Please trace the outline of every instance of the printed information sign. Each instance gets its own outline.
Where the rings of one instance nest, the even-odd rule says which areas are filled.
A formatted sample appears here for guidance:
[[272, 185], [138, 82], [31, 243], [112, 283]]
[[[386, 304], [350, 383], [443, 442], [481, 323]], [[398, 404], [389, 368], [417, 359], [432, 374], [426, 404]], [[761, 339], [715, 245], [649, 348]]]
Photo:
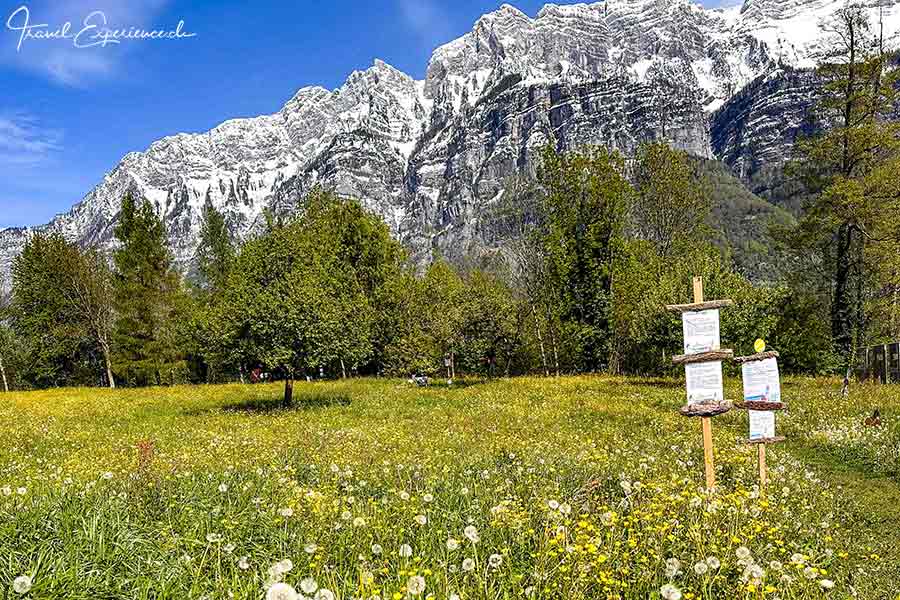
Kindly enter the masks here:
[[744, 401], [781, 402], [781, 397], [779, 375], [777, 363], [777, 359], [773, 357], [763, 360], [743, 363], [742, 370]]
[[695, 354], [720, 349], [720, 332], [719, 309], [712, 309], [703, 311], [683, 313], [682, 318], [683, 324], [684, 354]]
[[775, 416], [774, 412], [768, 411], [757, 411], [749, 410], [749, 439], [752, 440], [775, 438]]
[[720, 360], [715, 362], [697, 363], [685, 365], [687, 396], [688, 404], [709, 403], [720, 403], [724, 401], [722, 370], [722, 364]]

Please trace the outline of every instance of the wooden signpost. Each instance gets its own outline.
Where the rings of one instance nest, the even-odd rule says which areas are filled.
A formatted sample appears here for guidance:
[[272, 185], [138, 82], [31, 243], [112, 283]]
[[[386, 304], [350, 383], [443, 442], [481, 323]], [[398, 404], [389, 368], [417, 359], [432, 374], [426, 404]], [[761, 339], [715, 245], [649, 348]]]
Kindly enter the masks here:
[[780, 382], [777, 361], [779, 354], [773, 351], [765, 352], [765, 343], [758, 339], [756, 346], [757, 353], [750, 356], [736, 358], [735, 361], [742, 365], [743, 393], [743, 401], [735, 403], [735, 407], [748, 411], [749, 419], [749, 430], [748, 443], [757, 445], [760, 487], [760, 492], [764, 493], [767, 484], [766, 445], [782, 441], [786, 438], [775, 435], [775, 412], [786, 408], [781, 398]]
[[721, 361], [733, 358], [733, 351], [720, 349], [719, 309], [733, 305], [731, 300], [704, 301], [702, 277], [693, 277], [694, 304], [668, 305], [667, 310], [682, 314], [685, 354], [673, 357], [673, 365], [685, 365], [687, 396], [688, 402], [680, 411], [684, 416], [701, 418], [704, 452], [706, 487], [711, 491], [715, 486], [715, 476], [711, 417], [728, 412], [732, 405], [724, 399], [724, 392]]

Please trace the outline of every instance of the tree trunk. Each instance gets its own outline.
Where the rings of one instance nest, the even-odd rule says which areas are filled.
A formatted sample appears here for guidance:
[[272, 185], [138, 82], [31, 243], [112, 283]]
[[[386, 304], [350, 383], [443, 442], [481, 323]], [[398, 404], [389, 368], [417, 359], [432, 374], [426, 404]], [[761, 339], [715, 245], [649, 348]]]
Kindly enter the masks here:
[[558, 378], [560, 376], [560, 372], [558, 352], [557, 342], [555, 330], [552, 324], [552, 318], [549, 307], [547, 307], [548, 325], [548, 332], [550, 336], [551, 346], [554, 358], [555, 374]]
[[341, 358], [340, 361], [341, 368], [342, 374], [342, 379], [346, 379], [347, 378], [345, 364], [343, 358]]
[[239, 365], [239, 379], [242, 385], [246, 383], [245, 381], [243, 365]]
[[290, 375], [285, 380], [284, 396], [283, 401], [283, 407], [287, 408], [292, 405], [293, 379]]
[[9, 388], [5, 370], [5, 366], [3, 362], [2, 356], [0, 356], [0, 375], [2, 375], [2, 379], [5, 392], [9, 392]]
[[831, 316], [832, 334], [835, 346], [846, 366], [849, 364], [852, 349], [851, 286], [851, 277], [853, 269], [852, 260], [852, 230], [850, 225], [845, 223], [839, 227], [836, 248], [835, 286], [833, 296]]
[[451, 352], [450, 355], [451, 380], [455, 379], [455, 356], [453, 352]]
[[535, 305], [531, 303], [531, 311], [535, 324], [537, 336], [538, 337], [542, 363], [545, 374], [548, 378], [550, 374], [546, 356], [545, 348], [540, 326]]
[[110, 351], [108, 343], [105, 340], [101, 342], [101, 348], [105, 364], [106, 374], [108, 381], [108, 388], [115, 389], [116, 385], [112, 370]]

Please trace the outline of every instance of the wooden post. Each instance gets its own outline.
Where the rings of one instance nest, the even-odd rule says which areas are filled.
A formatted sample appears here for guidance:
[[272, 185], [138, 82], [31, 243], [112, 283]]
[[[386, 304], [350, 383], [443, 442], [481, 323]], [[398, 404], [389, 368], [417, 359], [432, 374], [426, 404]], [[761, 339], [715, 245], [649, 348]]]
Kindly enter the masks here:
[[758, 447], [758, 460], [759, 470], [760, 492], [762, 495], [766, 489], [767, 481], [766, 458], [766, 443], [761, 443], [757, 445]]
[[883, 364], [884, 372], [884, 383], [889, 385], [890, 381], [890, 350], [888, 344], [884, 344], [883, 348], [884, 356]]
[[[715, 486], [714, 458], [713, 449], [712, 426], [712, 422], [710, 417], [701, 417], [706, 483], [707, 490], [713, 490]], [[704, 302], [703, 282], [702, 277], [693, 277], [693, 299], [695, 303], [700, 303]]]

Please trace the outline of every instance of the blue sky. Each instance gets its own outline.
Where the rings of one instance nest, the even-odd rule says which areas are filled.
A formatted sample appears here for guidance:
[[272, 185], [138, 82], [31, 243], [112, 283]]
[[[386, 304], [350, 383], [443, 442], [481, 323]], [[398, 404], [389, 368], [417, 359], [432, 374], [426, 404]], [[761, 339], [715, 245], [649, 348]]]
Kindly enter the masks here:
[[[206, 131], [228, 118], [273, 113], [303, 85], [322, 84], [330, 89], [340, 85], [352, 70], [367, 68], [377, 57], [420, 79], [433, 48], [468, 31], [480, 15], [500, 6], [501, 0], [313, 0], [309, 1], [217, 0], [44, 0], [31, 2], [0, 0], [0, 227], [42, 224], [80, 200], [127, 152], [145, 149], [152, 141], [173, 133]], [[23, 39], [19, 47], [25, 16], [24, 5], [32, 25], [48, 24], [51, 31], [71, 20], [74, 35], [93, 11], [101, 10], [112, 28], [173, 29], [184, 20], [183, 32], [197, 35], [184, 39], [127, 41], [106, 47], [75, 48], [71, 40]], [[520, 0], [510, 2], [533, 17], [544, 2]]]

